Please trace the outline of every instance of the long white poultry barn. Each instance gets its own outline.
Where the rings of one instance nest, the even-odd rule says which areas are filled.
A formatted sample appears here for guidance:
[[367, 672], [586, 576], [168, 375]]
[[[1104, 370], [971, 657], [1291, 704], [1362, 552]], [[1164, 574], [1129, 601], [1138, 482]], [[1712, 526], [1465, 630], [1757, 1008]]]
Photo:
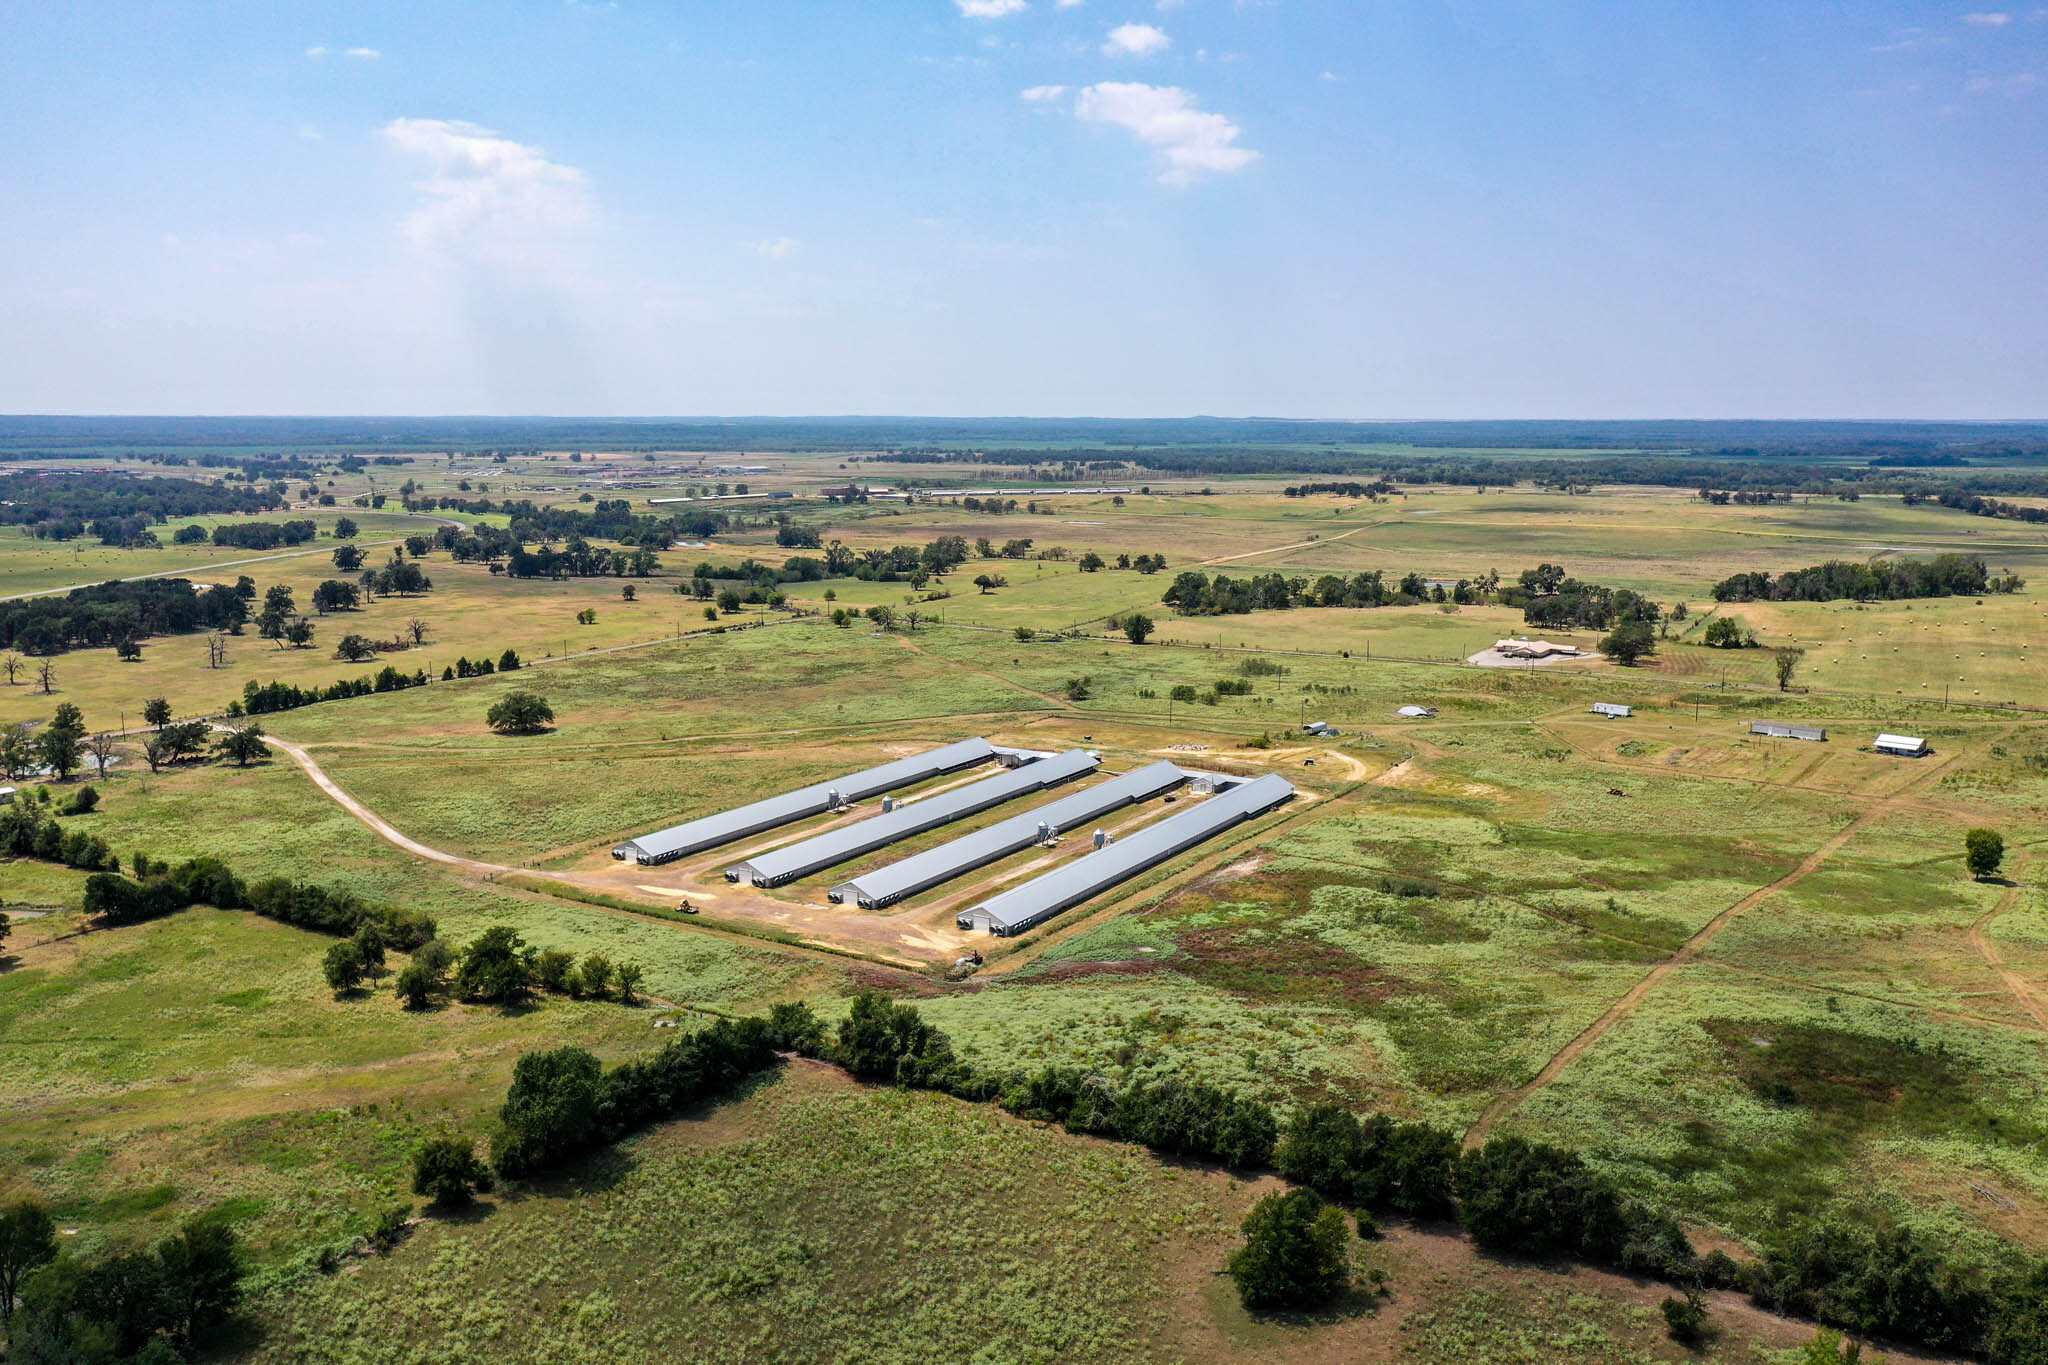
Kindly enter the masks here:
[[1143, 828], [1127, 838], [1102, 845], [1056, 869], [968, 909], [956, 917], [960, 929], [984, 929], [1000, 937], [1020, 933], [1143, 872], [1243, 822], [1281, 805], [1296, 795], [1293, 785], [1274, 773], [1235, 786], [1182, 813]]
[[1189, 774], [1171, 761], [1160, 761], [962, 836], [947, 843], [862, 874], [828, 890], [828, 898], [837, 904], [852, 901], [863, 909], [878, 910], [1118, 810], [1174, 789], [1189, 781]]
[[1006, 752], [983, 738], [955, 742], [930, 751], [806, 787], [630, 840], [613, 848], [613, 858], [654, 866], [836, 808], [843, 804], [986, 762]]
[[1100, 755], [1077, 749], [1037, 759], [975, 782], [931, 795], [868, 818], [756, 856], [725, 871], [726, 881], [762, 887], [778, 886], [909, 837], [1018, 798], [1085, 775], [1099, 767]]

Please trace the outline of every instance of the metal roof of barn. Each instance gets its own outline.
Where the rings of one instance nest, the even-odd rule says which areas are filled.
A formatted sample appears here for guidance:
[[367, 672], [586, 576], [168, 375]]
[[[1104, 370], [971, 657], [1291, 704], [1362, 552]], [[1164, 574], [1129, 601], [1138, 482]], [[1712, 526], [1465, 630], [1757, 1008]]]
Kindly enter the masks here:
[[1268, 774], [1204, 801], [1200, 805], [1079, 856], [1067, 864], [961, 912], [956, 921], [962, 929], [983, 927], [1002, 937], [1018, 933], [1095, 896], [1240, 823], [1285, 802], [1295, 794], [1294, 786], [1278, 775]]
[[842, 776], [637, 838], [619, 846], [617, 856], [631, 856], [644, 864], [664, 862], [831, 809], [835, 800], [846, 803], [987, 761], [997, 756], [998, 748], [983, 738], [955, 742], [927, 752]]
[[846, 826], [828, 830], [794, 844], [759, 855], [726, 871], [727, 879], [767, 887], [779, 885], [975, 813], [1091, 772], [1100, 765], [1098, 755], [1078, 749], [1027, 762], [982, 780], [931, 795]]
[[1823, 741], [1827, 738], [1825, 728], [1800, 726], [1770, 721], [1756, 721], [1750, 725], [1750, 733], [1774, 737], [1816, 741]]
[[1881, 733], [1874, 742], [1873, 747], [1881, 749], [1896, 749], [1916, 752], [1924, 750], [1927, 746], [1925, 738], [1885, 733]]
[[1170, 790], [1190, 780], [1187, 772], [1170, 761], [1159, 761], [963, 836], [937, 847], [865, 873], [831, 889], [828, 894], [836, 902], [851, 900], [865, 909], [879, 909], [1039, 843], [1045, 832], [1059, 833]]
[[1610, 717], [1619, 717], [1623, 718], [1632, 716], [1632, 707], [1626, 704], [1603, 702], [1597, 702], [1592, 704], [1590, 709], [1592, 713]]

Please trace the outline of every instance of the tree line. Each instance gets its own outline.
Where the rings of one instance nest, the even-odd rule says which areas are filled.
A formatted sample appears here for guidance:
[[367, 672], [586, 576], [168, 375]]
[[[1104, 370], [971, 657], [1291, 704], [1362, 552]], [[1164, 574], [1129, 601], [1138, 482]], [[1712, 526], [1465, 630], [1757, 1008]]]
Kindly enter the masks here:
[[69, 540], [85, 534], [89, 523], [139, 517], [160, 525], [172, 518], [214, 514], [252, 514], [280, 506], [281, 498], [270, 492], [203, 481], [169, 477], [138, 478], [113, 473], [46, 475], [0, 473], [0, 524], [25, 525], [40, 539]]
[[128, 582], [110, 582], [74, 589], [68, 593], [0, 602], [0, 648], [14, 648], [31, 655], [53, 655], [77, 648], [101, 648], [150, 636], [236, 629], [248, 618], [247, 599], [235, 588], [217, 584], [201, 591], [183, 578], [154, 578]]
[[292, 547], [312, 541], [317, 537], [317, 527], [312, 520], [292, 520], [279, 523], [259, 521], [227, 523], [216, 526], [211, 533], [211, 542], [218, 546], [260, 551], [272, 550], [281, 546]]
[[1733, 574], [1714, 586], [1710, 593], [1716, 601], [1782, 601], [1891, 600], [2012, 593], [2025, 585], [2017, 575], [1991, 576], [1983, 558], [1947, 552], [1924, 561], [1906, 558], [1865, 561], [1831, 561], [1778, 575], [1760, 571]]
[[[1575, 1152], [1513, 1136], [1498, 1136], [1467, 1152], [1449, 1129], [1321, 1104], [1296, 1109], [1282, 1124], [1270, 1105], [1211, 1086], [1173, 1078], [1124, 1085], [1073, 1067], [1001, 1075], [970, 1065], [915, 1008], [867, 991], [832, 1032], [802, 1003], [779, 1005], [768, 1015], [720, 1022], [607, 1072], [590, 1052], [573, 1046], [521, 1057], [491, 1140], [492, 1164], [503, 1177], [524, 1177], [573, 1160], [704, 1099], [728, 1095], [786, 1051], [829, 1060], [864, 1080], [940, 1091], [1085, 1133], [1139, 1143], [1164, 1154], [1213, 1161], [1245, 1172], [1273, 1167], [1305, 1195], [1369, 1215], [1457, 1220], [1478, 1245], [1495, 1252], [1586, 1261], [1687, 1288], [1740, 1288], [1760, 1305], [1856, 1332], [1981, 1354], [1998, 1365], [2039, 1365], [2048, 1355], [2048, 1258], [1985, 1267], [1954, 1260], [1906, 1229], [1829, 1219], [1779, 1230], [1758, 1262], [1743, 1266], [1721, 1252], [1699, 1255], [1675, 1220], [1628, 1196]], [[1277, 1285], [1252, 1274], [1246, 1299], [1264, 1307], [1325, 1297], [1335, 1285]], [[1312, 1225], [1319, 1204], [1303, 1205]]]

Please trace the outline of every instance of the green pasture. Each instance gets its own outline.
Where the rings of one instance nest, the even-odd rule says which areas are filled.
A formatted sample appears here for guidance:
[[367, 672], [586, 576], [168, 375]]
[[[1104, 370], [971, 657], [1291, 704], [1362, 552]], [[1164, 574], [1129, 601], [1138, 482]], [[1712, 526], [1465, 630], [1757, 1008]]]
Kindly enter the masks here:
[[[276, 511], [253, 517], [207, 516], [181, 518], [156, 529], [162, 545], [154, 549], [126, 549], [104, 546], [90, 534], [67, 541], [37, 540], [23, 526], [0, 525], [0, 597], [81, 586], [144, 575], [193, 577], [198, 581], [232, 581], [235, 575], [246, 574], [268, 583], [270, 574], [287, 572], [293, 560], [325, 560], [340, 542], [332, 538], [332, 525], [343, 516], [352, 518], [360, 529], [354, 543], [366, 548], [415, 534], [431, 534], [439, 524], [432, 518], [346, 507]], [[170, 539], [182, 526], [197, 524], [210, 531], [217, 525], [311, 519], [320, 529], [315, 541], [264, 551], [212, 544], [176, 545]]]

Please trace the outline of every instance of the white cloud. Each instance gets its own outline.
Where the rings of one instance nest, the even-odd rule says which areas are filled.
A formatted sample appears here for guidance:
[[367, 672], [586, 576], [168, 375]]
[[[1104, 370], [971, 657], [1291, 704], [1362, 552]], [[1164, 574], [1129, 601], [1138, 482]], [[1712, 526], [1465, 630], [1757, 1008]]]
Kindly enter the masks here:
[[1083, 0], [1055, 0], [1056, 8], [1064, 10], [1079, 7], [1083, 2]]
[[983, 20], [1001, 19], [1025, 11], [1028, 7], [1027, 0], [954, 0], [962, 17]]
[[1170, 45], [1171, 39], [1164, 31], [1152, 25], [1139, 23], [1125, 23], [1109, 31], [1101, 50], [1107, 55], [1144, 57], [1155, 54]]
[[305, 55], [310, 58], [319, 58], [325, 56], [328, 50], [325, 46], [316, 44], [305, 48]]
[[381, 58], [381, 52], [373, 48], [359, 46], [347, 49], [345, 55], [351, 58], [363, 60], [376, 60]]
[[2016, 97], [2028, 94], [2040, 86], [2040, 78], [2036, 73], [2028, 71], [2001, 77], [1993, 77], [1982, 75], [1973, 76], [1966, 81], [1965, 88], [1971, 94], [1998, 95]]
[[1066, 92], [1067, 87], [1063, 85], [1040, 85], [1028, 88], [1020, 92], [1020, 99], [1029, 102], [1048, 102], [1057, 100]]
[[505, 138], [490, 130], [460, 121], [400, 118], [382, 128], [384, 139], [402, 153], [429, 163], [429, 177], [415, 183], [422, 199], [401, 223], [401, 233], [422, 250], [519, 269], [544, 270], [561, 264], [562, 247], [591, 224], [595, 214], [585, 178], [579, 169], [549, 160], [542, 148]]
[[1156, 0], [1155, 7], [1158, 11], [1164, 12], [1181, 8], [1186, 0]]
[[1332, 71], [1326, 70], [1320, 74], [1320, 79], [1325, 82], [1336, 82], [1340, 80], [1340, 77]]
[[1167, 164], [1159, 177], [1164, 184], [1186, 185], [1206, 173], [1230, 173], [1244, 169], [1260, 156], [1255, 150], [1236, 145], [1243, 131], [1227, 117], [1199, 109], [1195, 97], [1185, 89], [1136, 83], [1104, 82], [1082, 89], [1074, 112], [1083, 120], [1113, 124], [1127, 129], [1142, 142], [1158, 150]]
[[785, 235], [741, 244], [771, 261], [781, 261], [787, 259], [799, 246], [797, 239]]
[[2003, 12], [1975, 12], [1964, 16], [1964, 22], [1972, 26], [1988, 28], [2003, 27], [2011, 22], [2011, 14]]

